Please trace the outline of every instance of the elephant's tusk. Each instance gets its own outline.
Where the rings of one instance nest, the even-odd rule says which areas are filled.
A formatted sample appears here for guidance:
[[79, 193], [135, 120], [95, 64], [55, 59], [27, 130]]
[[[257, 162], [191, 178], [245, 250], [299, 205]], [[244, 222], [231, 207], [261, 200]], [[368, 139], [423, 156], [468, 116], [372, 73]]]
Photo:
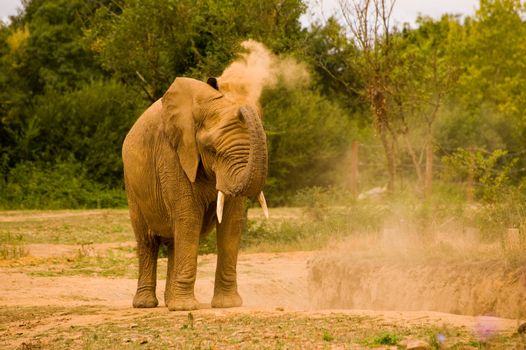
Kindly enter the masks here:
[[224, 202], [225, 198], [223, 192], [219, 191], [218, 190], [217, 202], [217, 206], [216, 211], [218, 222], [221, 223], [222, 221], [223, 212]]
[[263, 192], [260, 192], [259, 197], [258, 195], [258, 200], [263, 210], [264, 214], [267, 219], [269, 218], [269, 211], [267, 205], [266, 200], [264, 196]]

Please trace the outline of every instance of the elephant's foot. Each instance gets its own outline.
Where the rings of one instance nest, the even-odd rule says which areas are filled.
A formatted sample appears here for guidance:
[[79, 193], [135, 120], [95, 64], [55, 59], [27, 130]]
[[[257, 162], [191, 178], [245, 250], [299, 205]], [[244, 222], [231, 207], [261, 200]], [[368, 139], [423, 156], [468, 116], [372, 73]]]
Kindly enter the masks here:
[[241, 306], [243, 302], [237, 290], [229, 292], [219, 291], [214, 292], [214, 296], [210, 305], [214, 308], [226, 308], [237, 307]]
[[167, 299], [166, 304], [166, 305], [170, 311], [180, 311], [195, 310], [199, 308], [199, 303], [193, 295], [192, 296], [182, 297], [173, 297], [169, 299]]
[[158, 301], [157, 299], [154, 291], [144, 290], [142, 291], [137, 291], [137, 292], [134, 297], [133, 302], [133, 307], [136, 308], [154, 308], [158, 306]]

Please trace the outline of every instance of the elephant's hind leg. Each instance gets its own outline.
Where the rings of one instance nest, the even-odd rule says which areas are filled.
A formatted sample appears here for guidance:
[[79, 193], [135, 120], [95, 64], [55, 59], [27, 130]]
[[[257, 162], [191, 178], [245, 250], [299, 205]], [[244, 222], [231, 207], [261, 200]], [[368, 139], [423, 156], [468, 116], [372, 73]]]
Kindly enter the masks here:
[[157, 307], [158, 303], [156, 296], [156, 279], [157, 261], [159, 245], [159, 239], [149, 231], [148, 227], [138, 208], [130, 203], [130, 215], [137, 242], [137, 251], [139, 263], [139, 274], [137, 290], [133, 300], [133, 307], [138, 308], [152, 308]]

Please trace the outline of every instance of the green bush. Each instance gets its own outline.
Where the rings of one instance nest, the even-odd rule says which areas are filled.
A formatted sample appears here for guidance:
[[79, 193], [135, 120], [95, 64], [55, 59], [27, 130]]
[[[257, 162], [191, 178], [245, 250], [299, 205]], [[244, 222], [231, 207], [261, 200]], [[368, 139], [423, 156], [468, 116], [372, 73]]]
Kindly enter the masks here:
[[71, 160], [57, 163], [27, 162], [20, 163], [8, 173], [7, 180], [1, 185], [0, 209], [26, 209], [95, 208], [126, 207], [126, 197], [123, 189], [110, 189], [87, 178], [86, 169], [79, 163]]
[[64, 94], [54, 91], [49, 91], [44, 95], [37, 99], [34, 113], [38, 122], [38, 135], [31, 143], [31, 159], [49, 162], [53, 162], [59, 159], [68, 159], [72, 158], [82, 163], [83, 167], [90, 170], [85, 173], [86, 177], [99, 183], [114, 187], [122, 186], [122, 170], [121, 147], [126, 134], [140, 114], [144, 106], [143, 102], [139, 100], [137, 94], [123, 85], [113, 81], [94, 81], [73, 92]]
[[526, 235], [526, 193], [511, 188], [504, 191], [503, 195], [504, 200], [484, 204], [474, 208], [471, 215], [468, 220], [469, 224], [479, 229], [482, 237], [487, 240], [501, 239], [509, 228], [517, 228], [522, 232], [522, 236]]
[[322, 97], [319, 93], [304, 86], [294, 87], [280, 85], [276, 89], [268, 90], [263, 94], [262, 103], [265, 113], [265, 127], [267, 134], [269, 153], [269, 176], [266, 186], [266, 193], [273, 204], [277, 205], [287, 203], [288, 198], [301, 188], [317, 186], [328, 186], [333, 183], [336, 177], [337, 164], [343, 157], [347, 150], [353, 135], [356, 131], [350, 121], [348, 113], [334, 103]]
[[276, 251], [297, 250], [314, 250], [324, 248], [329, 242], [355, 234], [380, 232], [387, 217], [388, 212], [385, 206], [368, 203], [360, 203], [344, 207], [305, 208], [302, 216], [296, 219], [262, 221], [258, 220], [248, 220], [246, 232], [242, 235], [241, 248], [251, 250], [272, 250]]

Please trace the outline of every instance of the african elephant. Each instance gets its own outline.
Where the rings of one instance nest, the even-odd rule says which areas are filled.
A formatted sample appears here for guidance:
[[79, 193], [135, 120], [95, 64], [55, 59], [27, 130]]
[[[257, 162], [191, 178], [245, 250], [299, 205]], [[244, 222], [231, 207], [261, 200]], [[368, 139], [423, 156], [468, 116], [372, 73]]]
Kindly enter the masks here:
[[157, 307], [158, 303], [156, 296], [156, 269], [159, 244], [164, 242], [168, 247], [168, 268], [165, 293], [165, 301], [169, 310], [189, 310], [198, 308], [198, 302], [194, 295], [199, 239], [216, 225], [218, 254], [212, 307], [233, 307], [243, 305], [237, 289], [236, 265], [247, 197], [258, 197], [267, 217], [268, 212], [262, 190], [267, 174], [267, 152], [266, 139], [258, 106], [240, 104], [218, 90], [216, 80], [209, 80], [209, 84], [189, 78], [177, 78], [161, 99], [149, 107], [136, 122], [127, 135], [123, 144], [124, 176], [131, 220], [136, 239], [139, 264], [139, 273], [137, 290], [132, 305], [139, 308]]

